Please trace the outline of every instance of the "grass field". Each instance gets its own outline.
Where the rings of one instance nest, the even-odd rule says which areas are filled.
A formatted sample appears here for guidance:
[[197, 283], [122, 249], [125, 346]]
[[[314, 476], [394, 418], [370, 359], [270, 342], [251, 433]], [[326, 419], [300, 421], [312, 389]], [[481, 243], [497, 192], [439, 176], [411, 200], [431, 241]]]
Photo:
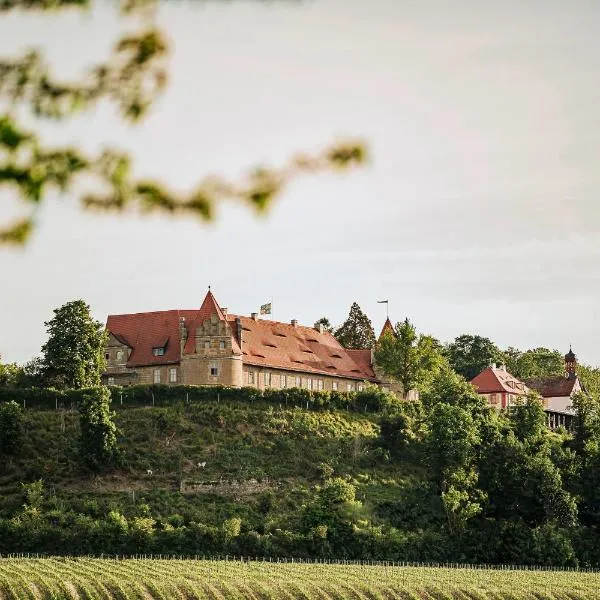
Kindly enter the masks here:
[[475, 600], [479, 599], [536, 600], [550, 599], [573, 600], [600, 600], [600, 573], [556, 571], [535, 571], [418, 567], [400, 567], [253, 562], [170, 560], [120, 560], [79, 558], [15, 559], [0, 559], [0, 599], [89, 599], [104, 598], [149, 600], [154, 599], [205, 599], [220, 600], [232, 598], [267, 599], [325, 599], [372, 600], [398, 598], [408, 600]]

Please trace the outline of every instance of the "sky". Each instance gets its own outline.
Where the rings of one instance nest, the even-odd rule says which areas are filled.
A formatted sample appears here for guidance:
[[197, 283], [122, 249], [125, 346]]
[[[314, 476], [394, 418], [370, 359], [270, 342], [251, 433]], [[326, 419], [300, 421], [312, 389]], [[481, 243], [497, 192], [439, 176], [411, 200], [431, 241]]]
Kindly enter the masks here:
[[[25, 249], [0, 248], [0, 352], [3, 361], [23, 362], [39, 354], [54, 307], [82, 297], [101, 322], [110, 314], [199, 307], [210, 284], [220, 304], [236, 314], [249, 314], [272, 299], [275, 319], [311, 324], [323, 315], [340, 325], [356, 300], [379, 330], [386, 316], [382, 299], [388, 299], [391, 320], [410, 319], [420, 331], [448, 341], [465, 332], [485, 335], [501, 346], [573, 348], [583, 362], [600, 365], [598, 302], [600, 295], [600, 68], [600, 1], [422, 0], [315, 0], [265, 3], [243, 2], [163, 2], [156, 19], [170, 39], [169, 86], [140, 126], [123, 125], [110, 105], [102, 105], [65, 123], [40, 125], [48, 144], [76, 143], [91, 153], [110, 146], [132, 152], [137, 176], [151, 176], [184, 193], [211, 173], [240, 179], [254, 165], [280, 165], [299, 151], [317, 152], [347, 135], [367, 140], [370, 163], [357, 171], [303, 177], [290, 184], [265, 216], [257, 216], [248, 207], [228, 202], [218, 207], [217, 220], [207, 225], [192, 218], [83, 212], [76, 196], [50, 196], [36, 214], [37, 230]], [[0, 57], [35, 45], [45, 49], [56, 76], [75, 77], [106, 55], [123, 27], [111, 3], [99, 2], [91, 13], [70, 12], [52, 17], [15, 14], [0, 16]], [[0, 224], [22, 213], [23, 207], [7, 189], [0, 189]]]

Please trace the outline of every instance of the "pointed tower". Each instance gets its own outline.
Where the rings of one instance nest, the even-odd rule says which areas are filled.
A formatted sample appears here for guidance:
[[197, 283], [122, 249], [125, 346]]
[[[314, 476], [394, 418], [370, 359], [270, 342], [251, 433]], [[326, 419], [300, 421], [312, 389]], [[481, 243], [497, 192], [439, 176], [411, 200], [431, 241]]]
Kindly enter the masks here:
[[570, 347], [569, 352], [564, 356], [565, 364], [565, 371], [567, 379], [571, 379], [576, 377], [576, 369], [577, 363], [576, 356], [573, 352], [571, 346]]
[[387, 317], [380, 334], [378, 340], [380, 340], [385, 334], [389, 332], [395, 335], [395, 331], [393, 326], [389, 318], [390, 317]]
[[201, 306], [191, 324], [182, 359], [185, 363], [185, 381], [197, 385], [217, 385], [242, 386], [242, 366], [241, 353], [238, 342], [233, 334], [231, 326], [227, 319], [226, 310], [221, 308], [209, 287]]

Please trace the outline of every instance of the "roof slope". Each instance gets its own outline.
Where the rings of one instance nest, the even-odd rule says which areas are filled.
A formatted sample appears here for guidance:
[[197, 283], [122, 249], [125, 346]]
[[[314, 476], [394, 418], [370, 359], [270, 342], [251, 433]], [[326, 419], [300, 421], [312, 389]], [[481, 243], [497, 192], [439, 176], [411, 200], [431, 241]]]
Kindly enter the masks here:
[[[179, 324], [180, 316], [190, 320], [197, 311], [191, 310], [171, 310], [152, 312], [117, 315], [109, 315], [107, 321], [106, 328], [118, 339], [122, 341], [133, 349], [127, 362], [127, 367], [176, 363], [180, 361]], [[165, 354], [161, 356], [153, 356], [153, 348], [165, 347]]]
[[557, 376], [544, 377], [527, 379], [526, 384], [531, 388], [535, 390], [543, 397], [570, 397], [574, 390], [577, 379], [576, 377], [568, 377], [559, 375]]
[[390, 320], [389, 317], [387, 317], [380, 334], [378, 339], [381, 339], [385, 334], [389, 332], [395, 335], [395, 331], [393, 325]]
[[313, 328], [279, 322], [232, 315], [228, 315], [227, 319], [232, 322], [239, 317], [242, 329], [242, 344], [243, 362], [252, 365], [301, 372], [307, 372], [363, 380], [375, 380], [375, 375], [370, 364], [370, 350], [347, 351], [329, 332], [321, 333]]
[[525, 395], [528, 391], [527, 386], [521, 381], [504, 369], [494, 367], [490, 366], [485, 369], [470, 381], [480, 394], [495, 393], [503, 393], [503, 392], [520, 395]]

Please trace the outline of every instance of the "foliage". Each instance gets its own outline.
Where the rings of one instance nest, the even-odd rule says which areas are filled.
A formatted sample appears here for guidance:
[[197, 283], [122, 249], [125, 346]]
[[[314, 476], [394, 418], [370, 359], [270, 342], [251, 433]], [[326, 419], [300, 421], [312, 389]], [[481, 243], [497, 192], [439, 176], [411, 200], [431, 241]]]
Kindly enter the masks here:
[[336, 330], [334, 334], [339, 343], [347, 349], [363, 349], [372, 348], [375, 343], [375, 333], [371, 321], [355, 301], [351, 306], [349, 315], [345, 322]]
[[325, 332], [332, 333], [333, 331], [333, 327], [330, 321], [327, 317], [322, 317], [314, 323], [314, 327], [316, 330], [320, 330], [321, 326], [322, 326]]
[[412, 389], [422, 389], [425, 384], [431, 380], [440, 367], [443, 361], [439, 344], [433, 337], [421, 334], [417, 335], [415, 326], [406, 318], [405, 321], [396, 324], [394, 332], [387, 331], [377, 343], [375, 355], [375, 363], [383, 369], [384, 373], [402, 384], [405, 398]]
[[541, 347], [524, 351], [509, 346], [505, 353], [507, 370], [513, 375], [519, 379], [523, 380], [532, 378], [545, 377], [555, 375], [560, 375], [564, 373], [564, 358], [559, 351]]
[[[92, 109], [100, 100], [108, 100], [115, 105], [122, 119], [135, 124], [147, 114], [155, 99], [165, 90], [167, 79], [166, 62], [170, 48], [166, 36], [153, 22], [154, 11], [149, 8], [152, 2], [143, 0], [120, 0], [122, 19], [138, 23], [134, 30], [129, 26], [116, 43], [108, 59], [91, 67], [80, 80], [66, 83], [55, 79], [39, 50], [30, 50], [16, 58], [0, 60], [0, 99], [8, 109], [5, 114], [0, 113], [0, 184], [9, 184], [32, 210], [29, 215], [0, 229], [0, 244], [22, 244], [29, 238], [34, 226], [33, 211], [53, 190], [77, 192], [85, 208], [116, 210], [134, 209], [193, 215], [205, 220], [213, 219], [216, 204], [223, 199], [241, 200], [259, 212], [267, 209], [289, 180], [303, 173], [342, 168], [365, 161], [366, 154], [363, 142], [342, 141], [315, 155], [297, 155], [281, 168], [255, 168], [241, 182], [231, 182], [223, 178], [206, 176], [190, 193], [177, 194], [155, 180], [134, 178], [132, 158], [118, 149], [107, 149], [97, 156], [89, 155], [75, 147], [47, 147], [34, 132], [26, 130], [16, 117], [28, 110], [35, 119], [65, 120], [81, 112]], [[0, 1], [0, 10], [22, 9], [53, 10], [90, 7], [92, 0], [59, 0], [54, 2], [19, 0]]]
[[464, 334], [458, 337], [446, 347], [446, 355], [451, 366], [456, 372], [469, 381], [492, 363], [499, 363], [503, 362], [505, 357], [501, 351], [490, 339], [477, 335]]
[[99, 385], [101, 374], [105, 367], [104, 348], [107, 335], [102, 324], [92, 318], [89, 306], [82, 300], [74, 300], [54, 310], [54, 317], [45, 323], [49, 337], [42, 349], [44, 355], [43, 360], [44, 378], [56, 387], [79, 389]]
[[79, 406], [80, 440], [81, 455], [86, 465], [95, 470], [100, 470], [114, 463], [117, 456], [117, 429], [113, 420], [114, 416], [110, 409], [110, 393], [104, 388], [84, 390]]
[[15, 454], [19, 449], [22, 441], [23, 433], [23, 410], [16, 402], [12, 401], [0, 404], [0, 456], [5, 456]]

